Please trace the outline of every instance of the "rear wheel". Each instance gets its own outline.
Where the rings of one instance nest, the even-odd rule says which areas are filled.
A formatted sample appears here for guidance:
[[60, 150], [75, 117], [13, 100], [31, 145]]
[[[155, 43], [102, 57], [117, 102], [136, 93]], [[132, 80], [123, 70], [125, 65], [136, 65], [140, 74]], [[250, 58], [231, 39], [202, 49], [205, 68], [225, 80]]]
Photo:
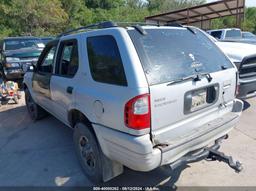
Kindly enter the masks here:
[[34, 102], [34, 101], [28, 89], [25, 89], [25, 100], [27, 109], [30, 116], [33, 121], [35, 121], [42, 118], [46, 115], [46, 111]]
[[81, 123], [77, 123], [75, 126], [74, 132], [73, 139], [75, 146], [76, 153], [83, 170], [89, 179], [95, 183], [99, 183], [103, 181], [103, 166], [102, 166], [104, 158], [103, 159], [103, 154], [93, 133], [85, 124]]

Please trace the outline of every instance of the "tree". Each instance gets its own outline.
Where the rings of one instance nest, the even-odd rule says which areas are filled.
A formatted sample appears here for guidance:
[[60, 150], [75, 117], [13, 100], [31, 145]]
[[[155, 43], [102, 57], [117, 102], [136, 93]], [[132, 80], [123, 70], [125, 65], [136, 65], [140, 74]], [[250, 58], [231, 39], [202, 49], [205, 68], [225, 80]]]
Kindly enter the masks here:
[[198, 5], [205, 3], [206, 3], [206, 0], [148, 0], [148, 8], [151, 13], [158, 12], [158, 13], [163, 12], [170, 11], [174, 10], [188, 7]]
[[89, 8], [95, 9], [97, 8], [106, 9], [108, 10], [112, 8], [116, 8], [124, 5], [125, 4], [125, 0], [85, 0], [85, 5]]
[[242, 29], [246, 31], [250, 31], [251, 32], [256, 33], [256, 7], [249, 7], [251, 8], [247, 8], [245, 12], [245, 19], [242, 25]]
[[45, 1], [37, 0], [22, 0], [24, 1], [16, 0], [10, 0], [9, 2], [1, 5], [3, 12], [1, 13], [5, 21], [4, 23], [6, 27], [12, 30], [12, 34], [18, 35], [27, 34], [35, 35], [50, 34], [55, 34], [63, 30], [64, 27], [67, 22], [68, 15], [66, 13], [62, 8], [59, 0], [43, 0]]
[[[201, 4], [206, 2], [206, 0], [0, 0], [0, 38], [7, 36], [16, 36], [24, 34], [41, 35], [54, 35], [66, 30], [98, 22], [109, 20], [127, 22], [143, 22], [145, 17], [151, 15]], [[256, 32], [256, 8], [246, 8], [245, 19], [241, 27], [245, 30]], [[234, 17], [228, 17], [216, 19], [212, 22], [214, 28], [232, 27], [235, 26], [235, 21]]]
[[86, 25], [93, 22], [92, 18], [93, 16], [93, 11], [89, 9], [85, 6], [85, 2], [82, 0], [61, 0], [62, 6], [62, 7], [67, 14], [68, 15], [68, 19], [67, 24], [65, 27], [65, 29], [67, 29], [79, 27], [83, 25]]

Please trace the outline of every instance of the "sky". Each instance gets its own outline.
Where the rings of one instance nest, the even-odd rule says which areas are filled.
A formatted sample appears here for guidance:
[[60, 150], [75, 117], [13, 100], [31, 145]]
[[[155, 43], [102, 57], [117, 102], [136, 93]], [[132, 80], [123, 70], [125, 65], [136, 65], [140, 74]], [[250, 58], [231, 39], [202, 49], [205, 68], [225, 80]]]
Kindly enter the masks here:
[[[246, 6], [249, 7], [256, 7], [256, 0], [246, 0]], [[218, 0], [206, 0], [209, 2], [213, 2]]]

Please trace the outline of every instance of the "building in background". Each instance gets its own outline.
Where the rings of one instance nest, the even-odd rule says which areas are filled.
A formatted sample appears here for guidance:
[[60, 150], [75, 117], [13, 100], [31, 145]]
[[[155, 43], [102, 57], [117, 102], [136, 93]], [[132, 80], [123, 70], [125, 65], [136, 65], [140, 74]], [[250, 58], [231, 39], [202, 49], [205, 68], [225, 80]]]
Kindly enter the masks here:
[[218, 1], [187, 8], [173, 11], [161, 14], [150, 16], [145, 18], [146, 23], [163, 24], [167, 24], [176, 23], [195, 26], [201, 28], [205, 30], [211, 29], [211, 23], [213, 19], [225, 17], [230, 16], [234, 16], [236, 19], [236, 27], [240, 28], [242, 22], [244, 18], [245, 6], [245, 0], [225, 0], [221, 1]]

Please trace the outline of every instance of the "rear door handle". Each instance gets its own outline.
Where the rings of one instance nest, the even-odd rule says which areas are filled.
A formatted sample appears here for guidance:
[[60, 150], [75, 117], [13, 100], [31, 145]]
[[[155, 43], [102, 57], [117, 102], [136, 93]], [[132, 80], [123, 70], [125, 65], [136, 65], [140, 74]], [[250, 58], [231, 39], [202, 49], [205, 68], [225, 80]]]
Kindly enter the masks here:
[[68, 86], [66, 90], [67, 93], [72, 94], [73, 90], [73, 87], [69, 86]]

